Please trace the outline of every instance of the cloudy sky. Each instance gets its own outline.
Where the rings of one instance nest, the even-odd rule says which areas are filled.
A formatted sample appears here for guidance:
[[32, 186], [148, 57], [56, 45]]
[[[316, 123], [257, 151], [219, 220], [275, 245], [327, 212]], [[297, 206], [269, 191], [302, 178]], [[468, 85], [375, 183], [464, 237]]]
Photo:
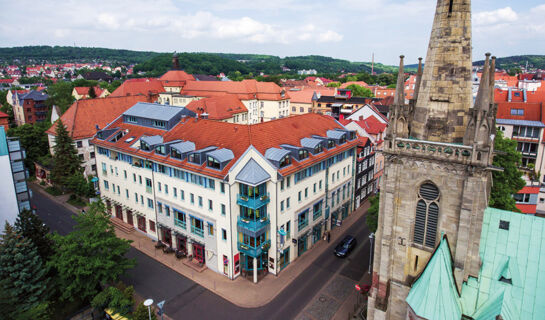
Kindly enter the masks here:
[[[396, 65], [399, 54], [405, 54], [408, 63], [416, 62], [418, 56], [425, 56], [435, 7], [436, 0], [173, 0], [16, 0], [0, 0], [0, 47], [31, 45], [72, 45], [170, 52], [174, 51], [205, 52], [256, 53], [284, 56], [315, 54], [358, 61], [370, 61], [374, 51], [376, 61]], [[545, 5], [543, 0], [473, 0], [473, 33], [474, 61], [488, 51], [500, 57], [519, 54], [545, 54]]]

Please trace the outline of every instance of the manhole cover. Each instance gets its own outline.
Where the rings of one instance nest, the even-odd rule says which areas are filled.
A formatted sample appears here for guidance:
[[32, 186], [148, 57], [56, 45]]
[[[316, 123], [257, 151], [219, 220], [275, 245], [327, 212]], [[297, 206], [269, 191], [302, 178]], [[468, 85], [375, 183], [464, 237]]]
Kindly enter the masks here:
[[326, 302], [327, 301], [326, 297], [322, 296], [320, 298], [319, 296], [319, 301], [322, 302]]

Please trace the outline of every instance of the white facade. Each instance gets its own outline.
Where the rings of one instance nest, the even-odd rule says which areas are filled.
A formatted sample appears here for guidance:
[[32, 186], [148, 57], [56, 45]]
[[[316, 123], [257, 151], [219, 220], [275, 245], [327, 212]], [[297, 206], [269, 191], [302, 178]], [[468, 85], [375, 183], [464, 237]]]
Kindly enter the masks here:
[[[90, 143], [93, 137], [89, 138], [74, 140], [75, 146], [77, 150], [79, 159], [82, 161], [82, 167], [84, 167], [84, 176], [96, 176], [97, 172], [95, 154], [95, 148]], [[54, 150], [56, 136], [48, 133], [48, 140], [50, 152], [53, 156]]]
[[248, 110], [248, 124], [255, 124], [263, 121], [263, 122], [277, 119], [289, 116], [290, 104], [290, 100], [288, 99], [276, 101], [274, 100], [262, 100], [254, 99], [252, 100], [241, 100]]

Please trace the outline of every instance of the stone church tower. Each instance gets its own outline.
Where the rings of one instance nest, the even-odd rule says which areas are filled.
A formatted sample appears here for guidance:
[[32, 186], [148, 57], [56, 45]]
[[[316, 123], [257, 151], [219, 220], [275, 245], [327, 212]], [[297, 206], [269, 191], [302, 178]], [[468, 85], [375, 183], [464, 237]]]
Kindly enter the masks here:
[[386, 158], [384, 176], [381, 187], [379, 219], [374, 252], [373, 283], [368, 309], [368, 319], [401, 319], [412, 318], [405, 300], [414, 281], [425, 267], [443, 233], [448, 236], [458, 289], [469, 276], [478, 276], [481, 263], [479, 255], [479, 243], [484, 209], [487, 207], [491, 185], [491, 169], [495, 123], [495, 106], [493, 102], [494, 70], [494, 58], [490, 61], [488, 53], [478, 95], [474, 104], [472, 94], [471, 0], [438, 0], [424, 71], [420, 60], [414, 97], [406, 104], [404, 96], [403, 55], [401, 59], [396, 95], [390, 112], [391, 118], [385, 141], [384, 154]]

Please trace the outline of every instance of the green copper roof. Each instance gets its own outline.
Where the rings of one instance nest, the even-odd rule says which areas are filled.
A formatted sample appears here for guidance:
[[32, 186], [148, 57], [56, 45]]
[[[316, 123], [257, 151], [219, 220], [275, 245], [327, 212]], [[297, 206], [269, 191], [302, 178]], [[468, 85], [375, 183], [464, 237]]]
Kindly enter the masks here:
[[478, 280], [472, 278], [463, 285], [461, 301], [464, 314], [470, 316], [476, 320], [487, 319], [494, 319], [499, 313], [504, 320], [521, 319], [543, 319], [545, 312], [545, 219], [529, 215], [511, 212], [492, 208], [487, 208], [484, 212], [480, 246], [480, 254], [482, 265]]
[[461, 305], [453, 274], [452, 260], [450, 251], [446, 236], [443, 236], [442, 240], [422, 273], [412, 287], [406, 300], [414, 312], [420, 317], [431, 320], [437, 319], [448, 320], [457, 320], [461, 319], [462, 311]]

